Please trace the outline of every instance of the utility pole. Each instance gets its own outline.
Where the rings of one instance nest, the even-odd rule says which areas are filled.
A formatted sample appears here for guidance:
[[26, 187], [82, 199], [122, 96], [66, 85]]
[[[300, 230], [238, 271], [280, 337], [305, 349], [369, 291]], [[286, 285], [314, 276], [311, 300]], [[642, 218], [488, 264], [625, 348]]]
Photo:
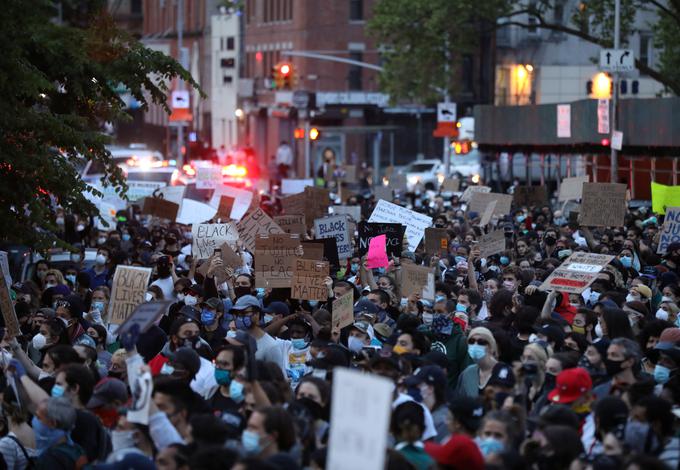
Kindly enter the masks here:
[[[176, 24], [177, 34], [177, 59], [183, 67], [188, 68], [183, 62], [183, 55], [182, 51], [183, 47], [184, 10], [184, 0], [177, 0], [177, 20]], [[177, 136], [177, 161], [180, 168], [185, 164], [182, 151], [184, 144], [184, 130], [182, 121], [178, 121]], [[177, 88], [180, 91], [184, 90], [184, 81], [179, 78]]]
[[304, 128], [305, 135], [304, 142], [304, 151], [305, 173], [304, 178], [310, 178], [311, 172], [311, 143], [309, 135], [310, 127], [310, 117], [308, 114], [305, 119]]
[[[617, 129], [618, 99], [618, 92], [619, 88], [618, 79], [618, 72], [612, 72], [612, 105], [611, 128], [610, 145], [611, 149], [610, 160], [610, 183], [618, 183], [618, 152], [612, 144], [614, 133]], [[614, 35], [614, 49], [617, 50], [620, 48], [620, 0], [615, 0], [615, 12]]]
[[[445, 42], [445, 62], [444, 66], [445, 80], [445, 103], [449, 104], [450, 100], [449, 82], [450, 54], [448, 33]], [[445, 177], [447, 178], [450, 176], [451, 164], [450, 152], [451, 140], [449, 136], [444, 138], [444, 143], [443, 156], [445, 160]]]

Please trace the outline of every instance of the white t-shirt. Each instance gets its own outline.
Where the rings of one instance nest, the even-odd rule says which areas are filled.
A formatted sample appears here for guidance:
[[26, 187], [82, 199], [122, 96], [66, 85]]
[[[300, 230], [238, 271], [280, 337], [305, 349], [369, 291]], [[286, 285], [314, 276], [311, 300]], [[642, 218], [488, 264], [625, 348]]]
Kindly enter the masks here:
[[158, 279], [151, 283], [151, 286], [158, 286], [163, 293], [165, 300], [176, 300], [176, 296], [174, 290], [174, 282], [172, 276], [164, 279]]
[[284, 371], [291, 384], [292, 389], [296, 387], [302, 377], [309, 371], [306, 363], [312, 359], [309, 346], [300, 350], [294, 349], [292, 341], [278, 338], [275, 339], [280, 346], [282, 350], [284, 365]]
[[256, 339], [257, 349], [255, 356], [256, 360], [260, 360], [268, 362], [273, 362], [279, 366], [284, 374], [285, 376], [286, 372], [284, 363], [283, 352], [282, 348], [273, 337], [266, 333], [260, 338]]

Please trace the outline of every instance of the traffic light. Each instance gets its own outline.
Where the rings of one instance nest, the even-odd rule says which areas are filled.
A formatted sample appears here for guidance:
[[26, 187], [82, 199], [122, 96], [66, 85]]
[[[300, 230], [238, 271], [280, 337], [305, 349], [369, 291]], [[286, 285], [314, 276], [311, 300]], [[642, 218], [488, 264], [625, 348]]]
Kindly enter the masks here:
[[471, 145], [469, 141], [465, 140], [461, 141], [457, 141], [452, 143], [451, 145], [453, 148], [455, 154], [458, 155], [464, 155], [470, 152], [471, 148]]
[[293, 87], [294, 72], [292, 64], [286, 62], [282, 62], [275, 65], [273, 70], [274, 80], [275, 85], [276, 89], [292, 89]]
[[317, 140], [320, 137], [321, 133], [318, 129], [314, 127], [309, 130], [309, 139], [313, 141]]
[[302, 128], [296, 128], [294, 131], [294, 138], [297, 140], [304, 139], [305, 135], [305, 130]]

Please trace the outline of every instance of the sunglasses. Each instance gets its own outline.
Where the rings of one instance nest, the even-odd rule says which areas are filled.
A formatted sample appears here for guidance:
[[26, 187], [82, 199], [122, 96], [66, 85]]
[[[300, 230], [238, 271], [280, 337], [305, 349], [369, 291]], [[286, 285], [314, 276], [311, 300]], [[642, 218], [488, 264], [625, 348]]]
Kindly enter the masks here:
[[477, 344], [482, 346], [486, 346], [488, 345], [488, 341], [484, 339], [478, 338], [469, 338], [468, 340], [468, 344], [470, 345]]
[[59, 300], [55, 303], [57, 307], [61, 307], [70, 308], [71, 306], [70, 302], [65, 300]]

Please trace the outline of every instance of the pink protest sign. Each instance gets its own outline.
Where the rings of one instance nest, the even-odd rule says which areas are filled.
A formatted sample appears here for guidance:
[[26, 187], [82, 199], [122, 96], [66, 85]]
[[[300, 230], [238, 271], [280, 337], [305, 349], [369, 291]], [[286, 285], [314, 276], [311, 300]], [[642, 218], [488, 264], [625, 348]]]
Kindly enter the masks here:
[[389, 263], [389, 260], [386, 253], [386, 235], [384, 234], [375, 237], [370, 240], [367, 255], [367, 268], [371, 269], [383, 267], [387, 267]]

